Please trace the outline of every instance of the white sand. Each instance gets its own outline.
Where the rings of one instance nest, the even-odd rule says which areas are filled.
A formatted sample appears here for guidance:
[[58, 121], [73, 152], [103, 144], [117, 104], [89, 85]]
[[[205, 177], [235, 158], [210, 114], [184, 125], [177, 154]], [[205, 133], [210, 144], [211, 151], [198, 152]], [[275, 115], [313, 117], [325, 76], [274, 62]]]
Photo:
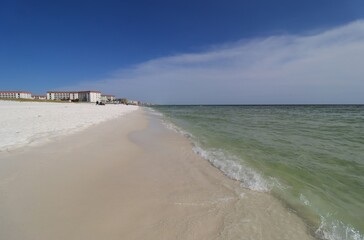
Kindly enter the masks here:
[[122, 240], [172, 240], [176, 239], [189, 240], [311, 240], [304, 223], [295, 215], [283, 207], [280, 202], [268, 194], [256, 192], [241, 188], [239, 183], [226, 177], [218, 170], [192, 151], [191, 143], [181, 135], [166, 129], [160, 121], [139, 110], [119, 118], [99, 124], [84, 131], [62, 137], [48, 144], [27, 148], [21, 151], [4, 152], [0, 154], [0, 239], [9, 240]]
[[57, 136], [81, 130], [94, 124], [117, 117], [138, 109], [136, 106], [114, 105], [99, 106], [89, 103], [53, 103], [0, 101], [0, 151], [10, 150], [30, 143], [35, 144], [45, 142], [51, 138]]

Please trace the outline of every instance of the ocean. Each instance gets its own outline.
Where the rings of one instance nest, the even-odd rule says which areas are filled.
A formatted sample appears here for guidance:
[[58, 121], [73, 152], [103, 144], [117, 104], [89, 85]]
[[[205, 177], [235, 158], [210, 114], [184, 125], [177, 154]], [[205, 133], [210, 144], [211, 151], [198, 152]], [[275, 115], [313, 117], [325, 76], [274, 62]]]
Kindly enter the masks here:
[[156, 106], [152, 108], [162, 114], [165, 122], [169, 127], [187, 136], [194, 145], [194, 151], [209, 161], [231, 178], [241, 182], [241, 186], [255, 191], [268, 192], [280, 200], [290, 210], [294, 212], [304, 220], [317, 239], [343, 240], [364, 240], [364, 105], [297, 105], [240, 106], [233, 106]]

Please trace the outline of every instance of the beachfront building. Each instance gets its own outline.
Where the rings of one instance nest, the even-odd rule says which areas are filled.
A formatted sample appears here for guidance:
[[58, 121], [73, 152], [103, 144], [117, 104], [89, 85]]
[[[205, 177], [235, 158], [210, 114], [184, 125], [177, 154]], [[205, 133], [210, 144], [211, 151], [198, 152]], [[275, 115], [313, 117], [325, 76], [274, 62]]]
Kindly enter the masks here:
[[47, 96], [45, 95], [32, 95], [32, 98], [36, 100], [46, 100], [47, 98]]
[[108, 95], [106, 94], [104, 95], [105, 94], [101, 95], [101, 101], [105, 103], [111, 103], [116, 101], [116, 97], [113, 95]]
[[91, 102], [95, 103], [96, 102], [100, 102], [101, 100], [101, 92], [99, 91], [81, 91], [79, 92], [78, 93], [79, 101], [82, 102]]
[[128, 100], [128, 104], [131, 105], [138, 105], [141, 103], [138, 101], [132, 100]]
[[31, 92], [19, 91], [0, 91], [0, 98], [17, 99], [32, 99], [32, 94]]
[[48, 91], [47, 94], [47, 99], [50, 100], [57, 100], [70, 101], [89, 102], [100, 102], [101, 100], [101, 92], [99, 91]]
[[49, 100], [61, 100], [65, 101], [70, 100], [77, 100], [79, 99], [78, 92], [72, 91], [48, 91], [47, 93], [47, 97], [45, 97]]

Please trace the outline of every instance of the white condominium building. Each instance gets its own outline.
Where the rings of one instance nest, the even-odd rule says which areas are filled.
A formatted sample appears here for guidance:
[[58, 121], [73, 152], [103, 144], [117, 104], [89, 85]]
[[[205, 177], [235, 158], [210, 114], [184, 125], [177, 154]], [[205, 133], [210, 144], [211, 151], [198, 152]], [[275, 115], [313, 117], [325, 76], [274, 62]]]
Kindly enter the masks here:
[[101, 100], [101, 92], [99, 91], [82, 91], [78, 92], [79, 101], [82, 102], [100, 102]]
[[77, 100], [80, 102], [94, 102], [101, 101], [101, 92], [99, 91], [48, 91], [47, 94], [47, 99], [52, 100]]
[[48, 91], [47, 94], [47, 99], [52, 100], [77, 100], [80, 102], [100, 102], [101, 100], [101, 92], [99, 91]]
[[17, 99], [30, 99], [32, 98], [32, 94], [31, 92], [19, 91], [0, 91], [0, 98], [4, 98]]
[[[46, 100], [44, 99], [52, 100], [71, 101], [73, 100], [81, 102], [93, 102], [93, 103], [102, 101], [101, 100], [101, 92], [99, 91], [48, 91], [46, 95], [34, 95], [33, 96], [31, 92], [19, 91], [0, 91], [0, 98], [17, 99], [29, 99]], [[113, 101], [116, 97], [109, 95], [108, 95], [107, 99]]]
[[48, 91], [47, 94], [47, 99], [50, 100], [75, 100], [79, 99], [78, 92], [64, 91]]

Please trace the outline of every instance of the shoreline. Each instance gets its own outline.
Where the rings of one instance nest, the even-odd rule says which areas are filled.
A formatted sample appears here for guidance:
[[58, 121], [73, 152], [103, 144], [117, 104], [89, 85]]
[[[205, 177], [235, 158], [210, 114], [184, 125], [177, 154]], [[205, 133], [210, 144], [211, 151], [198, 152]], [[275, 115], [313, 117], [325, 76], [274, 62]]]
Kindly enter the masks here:
[[0, 237], [6, 239], [176, 239], [312, 239], [303, 221], [283, 207], [279, 201], [270, 195], [241, 188], [238, 182], [230, 179], [206, 160], [193, 152], [191, 144], [185, 137], [165, 128], [159, 120], [141, 108], [120, 118], [109, 120], [88, 128], [80, 132], [58, 138], [54, 142], [27, 148], [7, 154], [0, 155], [0, 212]]

